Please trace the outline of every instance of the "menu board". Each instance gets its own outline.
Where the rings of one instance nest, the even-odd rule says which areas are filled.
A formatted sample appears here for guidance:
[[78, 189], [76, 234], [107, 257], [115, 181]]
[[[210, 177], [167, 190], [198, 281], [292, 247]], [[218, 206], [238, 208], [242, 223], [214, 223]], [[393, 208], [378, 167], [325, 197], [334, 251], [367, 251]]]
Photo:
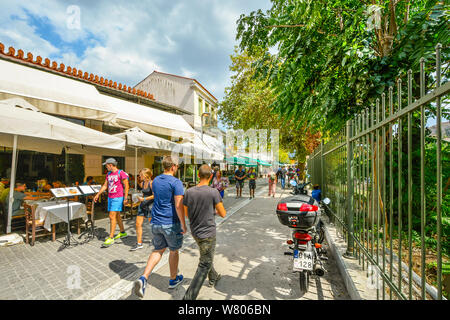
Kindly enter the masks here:
[[83, 185], [78, 187], [80, 188], [80, 190], [86, 195], [93, 194], [96, 192], [90, 187], [92, 186], [87, 185]]
[[69, 187], [65, 188], [56, 188], [50, 189], [54, 196], [58, 198], [64, 197], [68, 197], [80, 195], [83, 195], [77, 187]]
[[68, 195], [73, 196], [82, 195], [82, 194], [78, 188], [76, 187], [68, 187], [64, 189], [70, 194]]
[[102, 186], [100, 185], [91, 185], [90, 187], [97, 193], [99, 192]]
[[65, 188], [54, 188], [49, 190], [54, 194], [54, 196], [58, 198], [61, 197], [65, 197], [69, 196], [68, 190], [67, 192]]

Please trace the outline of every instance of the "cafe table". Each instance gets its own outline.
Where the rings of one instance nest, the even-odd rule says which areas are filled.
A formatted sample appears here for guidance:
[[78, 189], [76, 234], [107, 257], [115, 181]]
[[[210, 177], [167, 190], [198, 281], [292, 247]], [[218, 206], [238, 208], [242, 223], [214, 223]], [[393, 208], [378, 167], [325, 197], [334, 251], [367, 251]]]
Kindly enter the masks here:
[[[54, 200], [52, 201], [27, 201], [27, 203], [33, 206], [36, 206], [35, 211], [35, 219], [40, 221], [44, 221], [44, 228], [49, 231], [51, 230], [51, 225], [62, 222], [68, 223], [68, 205], [67, 201], [61, 200]], [[85, 204], [79, 202], [69, 201], [69, 217], [70, 221], [80, 218], [82, 218], [85, 223], [88, 219], [88, 217]]]

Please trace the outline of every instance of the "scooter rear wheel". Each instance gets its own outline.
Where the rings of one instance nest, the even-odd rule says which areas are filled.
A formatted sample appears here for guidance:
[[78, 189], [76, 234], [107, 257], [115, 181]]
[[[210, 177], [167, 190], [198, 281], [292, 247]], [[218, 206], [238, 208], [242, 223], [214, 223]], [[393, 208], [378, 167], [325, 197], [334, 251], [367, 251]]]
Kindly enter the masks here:
[[299, 273], [299, 275], [300, 289], [302, 293], [306, 293], [308, 291], [309, 287], [309, 275], [308, 271], [305, 270]]

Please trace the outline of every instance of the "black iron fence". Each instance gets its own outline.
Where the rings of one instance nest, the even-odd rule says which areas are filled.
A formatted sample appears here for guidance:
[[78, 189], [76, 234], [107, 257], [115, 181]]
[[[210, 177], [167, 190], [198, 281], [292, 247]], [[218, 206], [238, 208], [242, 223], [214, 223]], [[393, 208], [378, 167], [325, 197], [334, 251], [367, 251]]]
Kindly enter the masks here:
[[[347, 241], [347, 256], [355, 258], [371, 277], [375, 276], [374, 286], [378, 299], [445, 299], [450, 291], [449, 264], [450, 197], [448, 188], [450, 183], [450, 139], [442, 136], [442, 125], [449, 114], [448, 94], [450, 90], [448, 79], [441, 79], [441, 65], [448, 68], [449, 62], [441, 63], [441, 45], [436, 46], [436, 63], [431, 72], [426, 75], [427, 60], [420, 59], [420, 72], [414, 73], [410, 69], [406, 76], [406, 86], [402, 84], [402, 77], [397, 78], [395, 91], [392, 86], [377, 99], [376, 104], [355, 115], [340, 132], [326, 143], [322, 143], [309, 157], [307, 167], [312, 183], [321, 185], [323, 195], [332, 200], [328, 208], [331, 216]], [[433, 132], [428, 128], [435, 123]], [[443, 180], [446, 184], [443, 190]]]

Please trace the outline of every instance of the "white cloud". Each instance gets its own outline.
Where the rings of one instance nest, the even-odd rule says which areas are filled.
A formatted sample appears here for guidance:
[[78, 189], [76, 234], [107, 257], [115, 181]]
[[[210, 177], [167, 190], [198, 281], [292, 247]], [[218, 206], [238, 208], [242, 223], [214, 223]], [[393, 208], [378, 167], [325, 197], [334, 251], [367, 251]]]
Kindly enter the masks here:
[[[119, 2], [113, 4], [109, 1], [80, 1], [72, 2], [80, 8], [80, 17], [81, 29], [67, 29], [67, 20], [74, 14], [66, 11], [70, 3], [56, 0], [19, 2], [0, 0], [0, 20], [3, 26], [0, 30], [0, 41], [7, 47], [11, 45], [44, 57], [57, 57], [58, 62], [129, 85], [134, 85], [144, 78], [154, 70], [169, 72], [196, 78], [219, 99], [223, 96], [224, 87], [229, 83], [229, 57], [236, 43], [235, 39], [236, 21], [241, 13], [248, 13], [252, 10], [271, 5], [269, 0], [256, 0], [248, 1], [230, 0], [226, 2], [217, 0], [175, 1], [154, 0], [146, 2]], [[65, 44], [58, 46], [27, 19], [27, 12], [50, 25], [52, 31], [56, 33]]]

